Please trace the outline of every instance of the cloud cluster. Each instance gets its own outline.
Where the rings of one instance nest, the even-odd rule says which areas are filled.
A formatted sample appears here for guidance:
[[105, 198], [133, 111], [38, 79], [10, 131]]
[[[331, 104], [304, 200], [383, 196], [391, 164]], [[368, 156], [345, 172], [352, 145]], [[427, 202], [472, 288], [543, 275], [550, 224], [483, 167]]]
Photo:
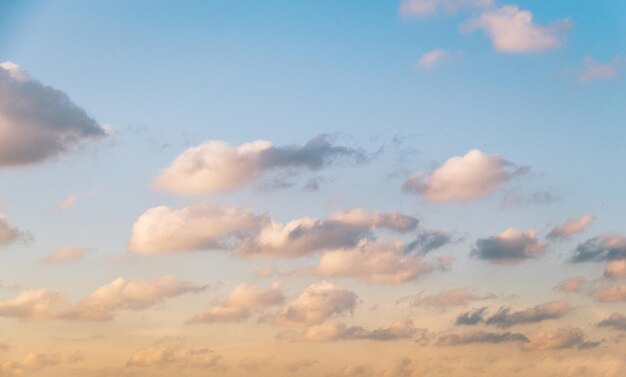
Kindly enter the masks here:
[[554, 332], [539, 332], [529, 336], [529, 342], [523, 345], [523, 350], [542, 351], [560, 349], [590, 349], [598, 346], [600, 342], [587, 341], [582, 330], [578, 328], [564, 328]]
[[180, 368], [211, 368], [216, 366], [221, 357], [211, 350], [206, 348], [192, 348], [184, 346], [178, 342], [161, 341], [147, 348], [139, 350], [133, 353], [127, 362], [127, 367], [148, 368], [156, 367], [163, 368], [171, 367]]
[[269, 173], [296, 172], [304, 170], [315, 171], [331, 164], [341, 158], [348, 159], [356, 163], [361, 163], [369, 159], [364, 151], [343, 146], [336, 146], [328, 135], [321, 135], [312, 139], [305, 144], [277, 147], [267, 140], [258, 140], [233, 147], [224, 142], [213, 140], [198, 146], [187, 149], [166, 168], [161, 171], [154, 181], [155, 186], [172, 193], [184, 195], [197, 195], [231, 191], [241, 188], [267, 176]]
[[84, 247], [72, 246], [64, 246], [58, 248], [52, 253], [44, 258], [43, 262], [47, 264], [55, 264], [75, 262], [81, 259], [88, 253], [92, 250]]
[[478, 239], [471, 253], [474, 257], [500, 264], [516, 264], [528, 259], [539, 257], [544, 253], [546, 248], [545, 244], [538, 240], [536, 231], [532, 230], [524, 231], [512, 228], [508, 228], [494, 236], [484, 239]]
[[450, 58], [450, 54], [448, 51], [441, 49], [436, 49], [424, 53], [419, 57], [418, 63], [421, 67], [428, 68], [433, 68], [444, 61]]
[[580, 276], [576, 276], [565, 280], [559, 283], [556, 287], [559, 290], [566, 293], [575, 293], [580, 292], [583, 285], [586, 281], [586, 279]]
[[609, 317], [603, 320], [596, 325], [599, 327], [606, 327], [615, 329], [623, 331], [626, 331], [626, 318], [624, 315], [617, 313], [612, 313]]
[[596, 289], [592, 292], [592, 296], [596, 298], [598, 301], [605, 302], [615, 302], [626, 301], [626, 284], [619, 284], [617, 285]]
[[106, 130], [76, 104], [63, 92], [47, 86], [33, 79], [16, 64], [9, 62], [0, 63], [0, 167], [14, 166], [37, 163], [52, 158], [85, 141], [98, 139], [106, 135]]
[[356, 306], [357, 300], [356, 294], [333, 283], [325, 281], [309, 285], [294, 299], [288, 303], [270, 318], [272, 322], [282, 326], [299, 327], [322, 324], [327, 318], [346, 312], [352, 312]]
[[620, 260], [614, 260], [607, 262], [604, 272], [604, 276], [611, 279], [626, 279], [626, 259], [622, 259]]
[[408, 192], [417, 193], [429, 201], [440, 202], [468, 201], [488, 195], [515, 176], [528, 170], [528, 167], [517, 167], [499, 155], [487, 155], [475, 148], [463, 156], [456, 156], [449, 159], [439, 168], [426, 175], [419, 173], [415, 173], [404, 182], [403, 189]]
[[435, 345], [442, 346], [457, 346], [480, 343], [497, 344], [507, 342], [528, 342], [528, 338], [524, 334], [507, 332], [498, 333], [492, 332], [477, 331], [461, 334], [444, 334], [438, 337]]
[[210, 309], [193, 317], [189, 322], [194, 323], [236, 322], [245, 320], [251, 317], [254, 311], [282, 304], [285, 298], [282, 291], [282, 286], [278, 283], [274, 283], [271, 288], [264, 290], [260, 289], [254, 285], [242, 284], [237, 285], [229, 295], [229, 296]]
[[460, 314], [456, 320], [456, 325], [469, 325], [484, 324], [504, 328], [508, 328], [516, 325], [541, 322], [547, 320], [560, 318], [573, 310], [566, 302], [558, 301], [552, 301], [547, 303], [534, 306], [534, 307], [519, 311], [513, 311], [508, 307], [501, 308], [494, 314], [490, 316], [485, 315], [487, 309], [483, 308]]
[[33, 289], [22, 291], [15, 298], [0, 302], [0, 317], [9, 317], [18, 318], [24, 320], [45, 320], [58, 318], [58, 317], [66, 307], [67, 303], [65, 296], [61, 292], [44, 289]]
[[495, 297], [492, 295], [481, 295], [474, 293], [470, 288], [465, 287], [451, 290], [445, 290], [433, 295], [425, 296], [421, 294], [416, 297], [411, 304], [412, 306], [417, 307], [425, 306], [443, 309], [458, 306], [465, 306], [472, 302], [489, 299]]
[[584, 262], [597, 262], [624, 259], [626, 259], [626, 237], [617, 233], [607, 233], [589, 239], [578, 245], [571, 259], [571, 261], [575, 263]]
[[593, 222], [594, 218], [592, 215], [584, 215], [580, 217], [567, 220], [564, 224], [554, 227], [551, 231], [547, 236], [548, 238], [557, 239], [561, 239], [566, 238], [574, 234], [580, 233], [586, 230], [587, 227]]
[[279, 334], [278, 338], [294, 341], [319, 342], [346, 340], [362, 340], [385, 341], [409, 339], [413, 338], [418, 331], [411, 320], [394, 321], [389, 327], [368, 330], [360, 326], [348, 326], [342, 323], [334, 322], [325, 323], [310, 327], [302, 331], [296, 332], [285, 332]]
[[501, 7], [486, 9], [477, 17], [471, 20], [462, 26], [463, 31], [470, 31], [478, 29], [482, 29], [491, 40], [494, 48], [498, 51], [508, 53], [518, 53], [542, 51], [555, 48], [561, 45], [563, 35], [571, 29], [572, 25], [569, 20], [558, 21], [548, 26], [539, 26], [534, 23], [532, 12], [525, 10], [521, 10], [517, 5], [506, 5]]
[[83, 361], [83, 356], [77, 352], [68, 354], [54, 353], [48, 353], [30, 352], [20, 361], [8, 361], [0, 362], [0, 376], [21, 376], [27, 374], [34, 373], [43, 369], [61, 364], [69, 364]]

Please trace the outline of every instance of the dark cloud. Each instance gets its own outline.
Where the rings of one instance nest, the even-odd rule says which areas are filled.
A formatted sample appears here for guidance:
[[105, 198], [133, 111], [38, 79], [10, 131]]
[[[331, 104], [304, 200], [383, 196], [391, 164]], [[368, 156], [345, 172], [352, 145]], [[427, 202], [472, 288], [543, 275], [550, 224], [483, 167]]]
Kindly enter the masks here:
[[573, 255], [570, 260], [572, 263], [589, 262], [600, 262], [612, 260], [626, 259], [626, 237], [616, 234], [607, 234], [592, 238], [591, 238], [580, 244], [576, 248]]
[[519, 263], [525, 260], [538, 257], [544, 253], [545, 249], [545, 245], [538, 240], [536, 232], [533, 229], [526, 232], [510, 228], [494, 236], [484, 239], [479, 239], [472, 250], [471, 255], [480, 259], [492, 261], [493, 263], [507, 264]]
[[598, 327], [607, 327], [619, 330], [626, 331], [626, 316], [622, 315], [618, 313], [612, 313], [608, 318], [602, 321], [597, 324]]
[[455, 346], [479, 343], [484, 343], [497, 344], [507, 342], [528, 342], [528, 338], [524, 334], [507, 332], [499, 333], [478, 331], [464, 334], [449, 334], [441, 335], [437, 340], [436, 344], [439, 346]]
[[475, 309], [471, 311], [460, 314], [455, 321], [455, 325], [476, 325], [484, 322], [484, 314], [487, 308], [483, 307], [481, 308]]

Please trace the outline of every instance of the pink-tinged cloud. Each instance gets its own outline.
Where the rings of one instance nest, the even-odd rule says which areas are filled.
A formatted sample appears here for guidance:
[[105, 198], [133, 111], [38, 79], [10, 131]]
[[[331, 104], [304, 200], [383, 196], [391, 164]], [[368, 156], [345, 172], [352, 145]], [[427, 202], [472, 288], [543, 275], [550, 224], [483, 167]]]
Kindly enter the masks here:
[[173, 367], [181, 369], [192, 368], [200, 368], [204, 369], [211, 368], [215, 368], [222, 357], [208, 348], [190, 348], [176, 342], [162, 341], [143, 349], [138, 350], [132, 354], [127, 362], [126, 366], [136, 368], [168, 368]]
[[538, 240], [536, 231], [532, 230], [524, 231], [512, 228], [509, 228], [491, 237], [484, 239], [479, 239], [476, 243], [471, 253], [474, 257], [492, 262], [498, 264], [517, 264], [529, 259], [536, 258], [544, 254], [546, 249], [546, 245]]
[[575, 263], [588, 262], [599, 262], [615, 260], [626, 259], [626, 237], [617, 233], [605, 233], [591, 238], [580, 244], [576, 248], [573, 255], [570, 260]]
[[65, 93], [45, 85], [33, 79], [16, 64], [9, 62], [0, 63], [0, 167], [14, 166], [38, 163], [57, 156], [85, 142], [106, 136], [106, 130], [101, 126], [81, 108], [74, 103]]
[[525, 10], [521, 10], [517, 5], [506, 5], [498, 8], [490, 8], [482, 11], [480, 15], [462, 26], [462, 30], [467, 31], [482, 29], [492, 41], [492, 45], [498, 51], [506, 53], [521, 53], [542, 51], [557, 48], [562, 44], [562, 37], [573, 27], [570, 20], [560, 20], [548, 26], [539, 26], [534, 23], [532, 12]]
[[66, 354], [56, 353], [50, 353], [30, 352], [20, 361], [8, 361], [0, 362], [0, 376], [20, 376], [32, 374], [50, 367], [53, 367], [62, 364], [70, 364], [83, 361], [82, 353], [76, 352]]
[[44, 258], [43, 262], [47, 264], [56, 264], [76, 262], [82, 259], [85, 255], [91, 251], [91, 249], [85, 247], [71, 246], [64, 246], [58, 248], [52, 253]]
[[319, 264], [316, 270], [317, 274], [321, 276], [348, 277], [356, 278], [367, 282], [387, 284], [401, 284], [419, 277], [430, 272], [433, 269], [414, 254], [405, 254], [405, 245], [400, 242], [389, 242], [377, 240], [378, 241], [364, 241], [352, 248], [327, 251], [321, 256]]
[[63, 211], [67, 210], [71, 208], [75, 205], [79, 198], [78, 195], [72, 193], [72, 194], [68, 195], [65, 199], [58, 204], [57, 208], [59, 211]]
[[0, 302], [0, 317], [11, 317], [23, 320], [48, 320], [57, 318], [62, 311], [67, 307], [67, 300], [64, 294], [60, 292], [44, 289], [38, 289], [36, 290], [25, 290], [18, 294], [15, 298]]
[[525, 343], [522, 348], [529, 351], [542, 351], [564, 349], [579, 349], [583, 350], [597, 347], [600, 343], [586, 340], [585, 336], [582, 330], [578, 328], [563, 328], [553, 332], [546, 332], [542, 331], [528, 336], [529, 342]]
[[566, 238], [572, 235], [579, 233], [584, 232], [587, 228], [594, 220], [594, 216], [590, 215], [584, 215], [578, 218], [573, 218], [568, 220], [563, 224], [557, 226], [553, 228], [547, 237], [551, 238], [556, 239]]
[[19, 230], [8, 221], [4, 216], [0, 215], [0, 246], [7, 245], [15, 241], [19, 238], [20, 234]]
[[626, 259], [619, 260], [614, 260], [607, 262], [604, 272], [604, 276], [611, 279], [626, 279]]
[[598, 288], [592, 292], [592, 296], [596, 298], [598, 301], [607, 303], [616, 302], [626, 301], [626, 284], [620, 284], [602, 288]]
[[468, 287], [449, 290], [445, 290], [433, 295], [424, 296], [421, 294], [415, 298], [411, 305], [415, 307], [427, 306], [441, 309], [445, 309], [450, 307], [465, 306], [473, 302], [489, 299], [495, 297], [492, 295], [480, 295], [474, 292]]
[[451, 13], [463, 9], [481, 8], [486, 7], [492, 4], [494, 0], [403, 0], [400, 5], [400, 13], [404, 16], [426, 16], [433, 15], [441, 11]]
[[281, 326], [298, 327], [302, 327], [320, 324], [327, 319], [345, 312], [352, 312], [357, 304], [357, 298], [356, 294], [333, 283], [325, 281], [309, 285], [294, 299], [288, 303], [271, 317], [272, 322]]
[[517, 325], [542, 322], [548, 320], [558, 319], [573, 311], [572, 307], [562, 301], [552, 301], [519, 311], [514, 311], [509, 307], [503, 307], [491, 316], [487, 316], [485, 308], [483, 308], [469, 312], [463, 313], [457, 317], [455, 325], [476, 325], [481, 324], [505, 328], [509, 328]]
[[590, 57], [586, 57], [584, 60], [584, 67], [578, 77], [579, 81], [583, 83], [599, 80], [613, 80], [618, 77], [620, 68], [624, 65], [624, 60], [619, 58], [614, 59], [608, 63], [604, 63], [596, 61]]
[[285, 298], [280, 283], [274, 283], [271, 287], [265, 290], [261, 289], [254, 285], [242, 284], [237, 285], [229, 295], [229, 296], [207, 311], [198, 314], [189, 320], [189, 323], [208, 323], [231, 322], [237, 322], [246, 320], [252, 316], [254, 312], [263, 309], [282, 304]]
[[424, 53], [419, 57], [418, 63], [421, 67], [428, 68], [432, 68], [440, 64], [446, 60], [450, 57], [450, 53], [448, 51], [441, 49], [436, 49]]
[[582, 287], [586, 282], [586, 279], [580, 276], [569, 278], [565, 280], [560, 282], [556, 287], [559, 291], [566, 293], [577, 293], [581, 291]]
[[430, 201], [437, 202], [443, 202], [468, 201], [488, 195], [515, 176], [528, 170], [527, 166], [519, 168], [499, 155], [487, 155], [475, 148], [463, 156], [456, 156], [449, 159], [440, 167], [429, 174], [415, 173], [404, 182], [403, 189], [408, 192], [416, 193]]

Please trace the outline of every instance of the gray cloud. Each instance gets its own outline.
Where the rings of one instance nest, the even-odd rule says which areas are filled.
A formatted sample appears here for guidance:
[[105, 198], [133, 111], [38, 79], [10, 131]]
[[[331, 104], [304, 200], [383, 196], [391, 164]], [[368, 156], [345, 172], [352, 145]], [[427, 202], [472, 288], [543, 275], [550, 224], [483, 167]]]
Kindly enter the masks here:
[[525, 260], [538, 257], [545, 252], [545, 245], [538, 240], [536, 232], [533, 229], [526, 232], [511, 228], [501, 232], [494, 236], [484, 239], [479, 239], [476, 243], [471, 253], [475, 257], [501, 264], [510, 264], [519, 263]]
[[602, 321], [597, 324], [598, 327], [607, 327], [619, 330], [626, 331], [626, 316], [622, 315], [618, 313], [612, 313], [609, 317]]
[[416, 250], [423, 254], [426, 254], [444, 246], [452, 242], [456, 241], [451, 233], [435, 230], [421, 230], [417, 238], [406, 246], [406, 251], [409, 252]]
[[455, 325], [476, 325], [484, 322], [484, 314], [487, 309], [486, 307], [481, 307], [483, 308], [478, 308], [471, 311], [465, 312], [459, 315], [455, 321]]
[[63, 92], [44, 85], [40, 82], [31, 78], [18, 66], [10, 62], [0, 63], [0, 167], [23, 165], [37, 163], [54, 157], [62, 153], [86, 140], [99, 138], [106, 135], [105, 129], [101, 126], [81, 108], [77, 105]]
[[436, 344], [439, 346], [455, 346], [479, 343], [486, 343], [497, 344], [507, 342], [528, 342], [529, 340], [524, 334], [507, 332], [500, 333], [479, 331], [463, 334], [449, 334], [441, 335], [437, 340]]
[[572, 310], [570, 306], [561, 301], [554, 301], [543, 304], [534, 306], [534, 307], [519, 311], [512, 311], [510, 307], [502, 307], [493, 316], [486, 316], [486, 307], [463, 313], [458, 316], [455, 323], [458, 325], [471, 325], [484, 324], [504, 328], [508, 328], [516, 325], [530, 323], [536, 323], [552, 319], [557, 319], [567, 314]]
[[572, 263], [589, 262], [599, 262], [611, 260], [626, 259], [626, 237], [619, 234], [606, 234], [591, 238], [580, 244], [576, 248], [573, 255], [570, 260]]

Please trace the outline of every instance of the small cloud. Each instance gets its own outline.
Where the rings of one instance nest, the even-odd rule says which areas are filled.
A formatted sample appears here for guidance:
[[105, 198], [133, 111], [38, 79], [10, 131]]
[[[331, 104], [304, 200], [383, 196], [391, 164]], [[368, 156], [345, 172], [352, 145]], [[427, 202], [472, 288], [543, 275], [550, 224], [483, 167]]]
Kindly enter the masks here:
[[452, 13], [462, 9], [483, 8], [489, 6], [493, 3], [493, 0], [403, 0], [400, 5], [400, 14], [407, 17], [416, 16], [427, 16], [436, 14], [441, 11], [448, 13]]
[[79, 198], [76, 194], [72, 193], [61, 202], [58, 204], [57, 208], [59, 211], [63, 211], [69, 209], [74, 206]]
[[19, 229], [18, 229], [9, 222], [8, 219], [1, 215], [0, 216], [0, 246], [8, 245], [19, 239], [22, 234]]
[[626, 279], [626, 259], [622, 259], [620, 260], [612, 260], [607, 262], [604, 272], [604, 276], [611, 279]]
[[521, 324], [537, 323], [547, 320], [558, 319], [572, 311], [572, 308], [564, 302], [560, 301], [553, 301], [543, 304], [534, 306], [534, 307], [519, 311], [513, 311], [508, 307], [501, 308], [494, 314], [490, 316], [485, 315], [487, 309], [483, 308], [460, 314], [457, 318], [455, 323], [458, 325], [473, 325], [482, 324], [494, 326], [502, 328], [507, 328]]
[[421, 67], [428, 68], [433, 68], [446, 60], [450, 58], [450, 54], [448, 51], [441, 49], [436, 49], [424, 53], [419, 57], [418, 63]]
[[194, 368], [199, 368], [203, 369], [216, 367], [222, 356], [207, 348], [191, 348], [183, 345], [179, 342], [161, 341], [151, 346], [134, 352], [126, 363], [126, 367], [139, 368], [161, 368], [174, 367], [179, 369]]
[[564, 349], [578, 349], [583, 350], [597, 347], [601, 343], [597, 342], [587, 341], [582, 330], [578, 328], [564, 328], [554, 332], [538, 332], [528, 337], [529, 341], [523, 345], [523, 350], [536, 351], [540, 351]]
[[424, 296], [420, 294], [414, 300], [410, 306], [417, 307], [425, 306], [443, 309], [459, 306], [465, 306], [472, 302], [489, 299], [495, 297], [492, 295], [480, 295], [473, 292], [470, 288], [465, 287], [451, 290], [444, 290], [434, 295]]
[[598, 327], [606, 327], [622, 331], [626, 331], [626, 317], [618, 313], [612, 313], [609, 317], [602, 321], [597, 324]]
[[471, 344], [498, 344], [508, 342], [524, 343], [528, 342], [528, 338], [523, 334], [519, 333], [504, 332], [500, 333], [480, 331], [473, 332], [462, 334], [446, 334], [439, 336], [436, 342], [436, 346], [459, 346]]
[[555, 239], [562, 239], [567, 238], [572, 235], [579, 233], [584, 232], [587, 228], [594, 220], [594, 216], [590, 215], [584, 215], [578, 218], [574, 218], [567, 220], [564, 224], [554, 227], [551, 231], [547, 236], [548, 238]]
[[626, 301], [626, 284], [619, 284], [617, 285], [611, 286], [603, 288], [598, 288], [592, 292], [592, 296], [597, 300], [601, 302], [617, 302]]
[[411, 320], [405, 320], [392, 323], [389, 327], [369, 330], [359, 326], [353, 326], [349, 327], [345, 324], [334, 322], [326, 323], [311, 327], [305, 330], [297, 332], [287, 332], [279, 334], [279, 339], [284, 339], [292, 341], [317, 342], [335, 341], [342, 340], [362, 340], [383, 341], [404, 340], [413, 338], [418, 331]]
[[580, 276], [576, 276], [565, 280], [560, 282], [555, 288], [562, 292], [569, 293], [577, 293], [581, 291], [582, 286], [586, 283], [586, 279]]
[[71, 246], [64, 246], [56, 249], [54, 252], [43, 259], [43, 262], [47, 264], [52, 264], [69, 263], [78, 261], [84, 257], [87, 253], [91, 252], [91, 249], [83, 247]]
[[574, 263], [589, 262], [599, 262], [615, 260], [626, 259], [626, 237], [617, 233], [605, 233], [587, 240], [576, 247], [574, 254], [571, 258], [570, 261]]
[[578, 76], [579, 81], [583, 83], [600, 80], [612, 80], [618, 77], [620, 68], [623, 66], [625, 60], [618, 58], [613, 59], [610, 63], [604, 63], [596, 61], [590, 57], [585, 57], [584, 62], [584, 67]]
[[500, 264], [517, 264], [529, 259], [538, 257], [544, 254], [546, 246], [537, 239], [537, 235], [535, 230], [522, 231], [510, 227], [494, 236], [484, 239], [479, 239], [476, 243], [471, 253], [475, 257], [495, 263]]

